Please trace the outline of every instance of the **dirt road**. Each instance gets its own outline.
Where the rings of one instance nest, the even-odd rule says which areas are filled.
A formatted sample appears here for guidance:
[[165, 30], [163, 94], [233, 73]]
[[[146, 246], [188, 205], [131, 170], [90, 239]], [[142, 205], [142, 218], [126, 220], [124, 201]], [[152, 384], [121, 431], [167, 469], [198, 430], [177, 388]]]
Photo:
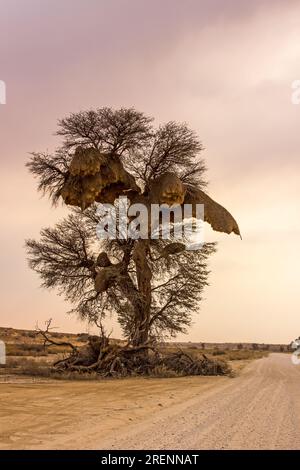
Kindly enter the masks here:
[[96, 382], [57, 382], [34, 384], [0, 384], [0, 449], [38, 448], [67, 449], [85, 448], [100, 449], [291, 449], [300, 449], [300, 366], [293, 366], [288, 354], [271, 354], [270, 356], [250, 363], [239, 376], [233, 379], [222, 377], [201, 377], [174, 379], [142, 379]]
[[289, 355], [279, 354], [271, 354], [268, 358], [264, 358], [251, 363], [244, 371], [241, 376], [229, 382], [220, 384], [214, 388], [203, 393], [185, 405], [184, 409], [178, 413], [158, 419], [153, 419], [153, 424], [139, 429], [136, 435], [109, 442], [116, 448], [124, 448], [137, 449], [141, 446], [148, 449], [162, 449], [166, 448], [185, 449], [300, 449], [300, 366], [294, 366], [291, 362]]

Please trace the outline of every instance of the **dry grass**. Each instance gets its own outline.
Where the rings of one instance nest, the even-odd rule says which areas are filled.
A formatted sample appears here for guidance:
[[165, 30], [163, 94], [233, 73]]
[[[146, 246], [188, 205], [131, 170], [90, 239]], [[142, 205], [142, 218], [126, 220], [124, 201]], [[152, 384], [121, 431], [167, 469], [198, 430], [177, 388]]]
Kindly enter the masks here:
[[[71, 371], [59, 371], [53, 368], [52, 364], [59, 358], [64, 357], [61, 355], [50, 355], [46, 356], [8, 356], [7, 360], [7, 364], [5, 368], [0, 369], [0, 376], [9, 374], [46, 378], [68, 380], [90, 380], [102, 378], [97, 372]], [[167, 363], [161, 363], [149, 372], [149, 376], [156, 378], [166, 378], [181, 377], [187, 375], [217, 375], [230, 374], [231, 368], [225, 361], [211, 357], [204, 359], [202, 354], [188, 353], [195, 360], [200, 360], [191, 366], [190, 360], [184, 356], [176, 358], [176, 354], [164, 356]]]
[[[47, 361], [42, 357], [39, 358], [35, 357], [25, 357], [17, 356], [15, 357], [7, 357], [7, 364], [5, 368], [0, 369], [0, 378], [1, 376], [1, 370], [3, 375], [9, 374], [25, 376], [41, 378], [45, 378], [61, 380], [94, 380], [99, 379], [99, 374], [93, 372], [89, 373], [68, 372], [62, 373], [55, 371], [52, 367], [51, 362]], [[53, 361], [57, 359], [57, 357], [53, 358], [52, 356]]]
[[[0, 330], [0, 339], [4, 341], [6, 345], [6, 350], [7, 356], [24, 356], [37, 357], [46, 356], [50, 354], [61, 354], [71, 352], [69, 347], [52, 345], [45, 350], [43, 338], [34, 331], [23, 330], [19, 330], [11, 328], [1, 328]], [[79, 347], [84, 345], [88, 335], [83, 333], [77, 335], [57, 332], [50, 332], [53, 339], [60, 342], [69, 342]]]
[[[51, 345], [45, 350], [42, 337], [36, 335], [36, 331], [19, 330], [8, 328], [0, 328], [0, 338], [5, 341], [7, 348], [7, 366], [0, 369], [0, 375], [9, 374], [25, 375], [35, 377], [46, 377], [60, 379], [70, 379], [91, 380], [100, 378], [97, 373], [69, 372], [60, 373], [52, 369], [52, 364], [57, 360], [67, 356], [70, 352], [70, 347]], [[202, 360], [203, 356], [217, 364], [222, 368], [227, 368], [228, 363], [234, 363], [239, 360], [239, 368], [248, 361], [260, 358], [267, 355], [267, 351], [244, 349], [233, 350], [231, 349], [202, 349], [194, 345], [185, 344], [182, 348], [183, 351], [196, 359]], [[70, 342], [80, 348], [85, 345], [88, 338], [86, 333], [77, 334], [79, 335], [53, 332], [51, 334], [56, 341]], [[165, 364], [160, 364], [151, 372], [151, 376], [155, 377], [168, 378], [177, 377], [182, 375], [171, 369]], [[168, 344], [160, 348], [164, 354], [174, 354], [179, 351], [177, 346]], [[115, 340], [116, 344], [123, 342]]]
[[230, 361], [251, 360], [257, 359], [268, 356], [269, 352], [267, 351], [244, 350], [231, 350], [225, 352], [225, 356], [223, 356], [226, 360]]

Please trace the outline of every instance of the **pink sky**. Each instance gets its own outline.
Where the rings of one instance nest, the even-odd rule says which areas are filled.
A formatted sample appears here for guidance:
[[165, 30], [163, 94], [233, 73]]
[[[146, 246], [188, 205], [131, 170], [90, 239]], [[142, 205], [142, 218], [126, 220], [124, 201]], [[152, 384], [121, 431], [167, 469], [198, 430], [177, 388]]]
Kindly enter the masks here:
[[[85, 331], [86, 326], [65, 314], [69, 307], [56, 293], [39, 289], [39, 277], [27, 268], [23, 239], [38, 236], [40, 228], [54, 223], [68, 211], [64, 208], [56, 210], [36, 193], [36, 185], [24, 167], [29, 151], [54, 150], [58, 140], [53, 135], [57, 120], [70, 112], [101, 106], [131, 106], [155, 117], [158, 123], [170, 120], [185, 121], [198, 132], [205, 147], [210, 194], [232, 212], [239, 222], [243, 238], [216, 234], [207, 229], [207, 241], [219, 240], [218, 252], [211, 260], [210, 286], [205, 290], [205, 298], [188, 336], [179, 338], [195, 341], [232, 341], [287, 342], [300, 334], [299, 310], [300, 248], [300, 192], [299, 188], [300, 106], [291, 104], [291, 83], [300, 77], [300, 2], [291, 0], [229, 1], [133, 0], [25, 0], [0, 0], [0, 77], [7, 85], [7, 105], [0, 105], [1, 197], [1, 325], [32, 329], [51, 316], [61, 331]], [[112, 320], [114, 337], [119, 335], [119, 329]]]

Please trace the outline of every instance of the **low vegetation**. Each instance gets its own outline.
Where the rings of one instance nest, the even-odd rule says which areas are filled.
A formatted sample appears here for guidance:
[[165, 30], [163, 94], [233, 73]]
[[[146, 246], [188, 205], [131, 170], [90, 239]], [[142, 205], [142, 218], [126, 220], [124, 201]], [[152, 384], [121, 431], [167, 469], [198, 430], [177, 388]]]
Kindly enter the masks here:
[[[122, 369], [127, 367], [131, 369], [131, 376], [144, 375], [169, 378], [187, 375], [232, 375], [232, 369], [235, 363], [239, 364], [268, 355], [269, 351], [265, 349], [244, 349], [239, 348], [233, 349], [223, 349], [203, 347], [203, 342], [198, 346], [187, 343], [179, 345], [171, 344], [158, 345], [156, 352], [150, 350], [148, 355], [138, 362], [136, 355], [132, 355], [130, 348], [126, 354], [125, 341], [111, 339], [103, 357], [106, 355], [106, 364], [101, 365], [102, 375], [97, 371], [97, 367], [92, 368], [84, 367], [84, 355], [86, 351], [97, 337], [92, 337], [85, 333], [77, 335], [51, 332], [51, 337], [53, 341], [60, 344], [45, 344], [45, 339], [35, 331], [17, 330], [0, 328], [0, 336], [7, 344], [7, 364], [5, 368], [0, 369], [0, 374], [9, 374], [24, 375], [34, 377], [70, 380], [74, 379], [83, 380], [93, 380], [103, 377], [118, 377], [128, 375], [128, 370]], [[76, 350], [80, 351], [81, 359], [70, 354], [70, 348], [69, 343], [75, 345]], [[119, 362], [116, 359], [112, 368], [113, 359], [118, 356], [117, 351], [120, 351]], [[113, 350], [113, 354], [110, 361], [109, 355]], [[134, 365], [130, 362], [134, 356]], [[67, 361], [69, 367], [64, 367]], [[58, 364], [58, 367], [53, 367], [53, 364]], [[90, 350], [87, 354], [90, 358]]]

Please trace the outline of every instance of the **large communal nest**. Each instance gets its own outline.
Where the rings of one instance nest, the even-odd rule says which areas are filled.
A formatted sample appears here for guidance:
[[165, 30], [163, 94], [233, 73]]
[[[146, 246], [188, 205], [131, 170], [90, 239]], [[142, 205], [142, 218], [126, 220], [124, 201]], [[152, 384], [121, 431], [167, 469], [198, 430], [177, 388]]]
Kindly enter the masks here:
[[104, 153], [92, 148], [82, 148], [80, 145], [76, 150], [71, 161], [65, 181], [60, 193], [66, 204], [75, 206], [79, 206], [83, 210], [91, 205], [94, 201], [113, 204], [114, 200], [125, 191], [124, 195], [137, 194], [141, 191], [136, 184], [134, 177], [125, 170], [118, 155], [111, 153]]
[[[155, 375], [159, 377], [158, 371], [163, 371], [163, 376], [212, 375], [228, 375], [231, 371], [230, 367], [223, 361], [210, 358], [203, 354], [198, 355], [192, 355], [182, 350], [170, 353], [161, 351], [158, 347], [152, 344], [148, 344], [137, 346], [117, 344], [104, 336], [89, 336], [87, 344], [79, 349], [68, 343], [62, 343], [72, 348], [71, 354], [66, 358], [58, 360], [53, 366], [53, 370], [57, 372], [71, 372], [88, 373], [92, 372], [104, 377], [147, 376]], [[39, 333], [43, 335], [46, 344], [54, 344], [59, 345], [58, 341], [53, 341], [47, 333], [40, 330]]]

